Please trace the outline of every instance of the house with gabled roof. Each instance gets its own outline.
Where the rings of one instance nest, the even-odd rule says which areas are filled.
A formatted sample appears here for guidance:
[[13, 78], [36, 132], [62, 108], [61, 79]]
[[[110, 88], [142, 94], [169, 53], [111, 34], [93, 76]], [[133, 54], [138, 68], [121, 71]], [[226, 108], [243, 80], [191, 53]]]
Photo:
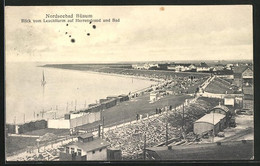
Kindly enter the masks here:
[[99, 137], [94, 138], [94, 135], [91, 133], [86, 133], [78, 136], [78, 141], [69, 143], [70, 144], [65, 145], [63, 150], [60, 153], [60, 161], [77, 161], [96, 160], [107, 160], [107, 148], [110, 144], [110, 143], [104, 140]]
[[242, 88], [244, 86], [253, 86], [253, 71], [252, 67], [246, 66], [236, 66], [238, 67], [234, 67], [233, 71], [234, 75], [234, 80], [233, 84], [235, 84], [237, 86]]

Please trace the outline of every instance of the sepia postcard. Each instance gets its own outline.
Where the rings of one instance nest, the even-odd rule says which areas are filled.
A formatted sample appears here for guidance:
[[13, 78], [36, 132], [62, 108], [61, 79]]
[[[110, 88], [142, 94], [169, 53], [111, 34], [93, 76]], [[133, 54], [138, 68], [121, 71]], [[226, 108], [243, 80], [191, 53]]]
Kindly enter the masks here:
[[254, 75], [253, 52], [253, 9], [251, 5], [199, 5], [195, 6], [183, 5], [139, 5], [130, 6], [5, 6], [5, 158], [7, 162], [34, 161], [32, 162], [55, 161], [162, 161], [250, 160], [254, 160]]

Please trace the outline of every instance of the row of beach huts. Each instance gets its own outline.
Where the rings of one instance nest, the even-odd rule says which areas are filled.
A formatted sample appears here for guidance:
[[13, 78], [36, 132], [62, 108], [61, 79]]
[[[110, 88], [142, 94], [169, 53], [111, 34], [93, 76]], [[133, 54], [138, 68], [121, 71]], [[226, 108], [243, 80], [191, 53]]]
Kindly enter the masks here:
[[64, 115], [64, 117], [57, 119], [48, 119], [47, 124], [48, 128], [65, 129], [70, 129], [99, 121], [100, 121], [102, 117], [101, 116], [103, 110], [110, 108], [118, 104], [119, 103], [129, 100], [129, 96], [127, 95], [121, 95], [117, 96], [108, 96], [108, 97], [104, 99], [100, 99], [98, 103], [89, 104], [87, 109], [82, 110]]

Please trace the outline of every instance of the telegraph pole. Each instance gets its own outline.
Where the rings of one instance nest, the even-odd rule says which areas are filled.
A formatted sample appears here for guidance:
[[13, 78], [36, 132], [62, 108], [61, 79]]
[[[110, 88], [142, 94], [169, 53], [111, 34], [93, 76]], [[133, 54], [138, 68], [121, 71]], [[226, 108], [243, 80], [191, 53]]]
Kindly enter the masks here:
[[184, 105], [183, 103], [183, 107], [182, 118], [182, 129], [184, 132]]
[[213, 133], [212, 142], [214, 142], [215, 131], [214, 127], [215, 129], [214, 120], [214, 111], [216, 110], [213, 110]]
[[104, 123], [105, 117], [103, 117], [102, 122], [102, 139], [104, 139]]
[[42, 114], [42, 118], [43, 118], [44, 112], [44, 108], [43, 111], [39, 112]]
[[146, 160], [146, 132], [144, 132], [144, 142], [143, 155], [143, 159]]
[[168, 110], [167, 108], [166, 119], [166, 147], [168, 144]]
[[98, 136], [100, 139], [101, 133], [101, 125], [99, 123], [98, 128]]
[[[182, 122], [183, 120], [182, 125], [183, 134], [185, 134], [183, 136], [186, 137], [185, 135], [186, 134], [185, 131], [185, 127], [184, 129], [185, 124], [184, 113], [184, 108], [185, 110], [184, 106], [184, 102], [183, 105], [183, 114], [182, 118], [183, 116]], [[184, 139], [185, 139], [185, 138], [184, 137]]]

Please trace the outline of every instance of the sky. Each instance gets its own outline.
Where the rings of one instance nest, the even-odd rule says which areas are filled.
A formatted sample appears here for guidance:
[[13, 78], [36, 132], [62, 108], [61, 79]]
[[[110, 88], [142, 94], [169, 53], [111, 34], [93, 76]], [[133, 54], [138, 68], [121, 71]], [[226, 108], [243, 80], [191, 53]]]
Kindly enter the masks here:
[[[16, 6], [9, 6], [5, 7], [5, 58], [7, 62], [25, 61], [40, 62], [52, 62], [56, 63], [63, 62], [109, 62], [132, 61], [149, 61], [208, 60], [231, 60], [244, 59], [249, 60], [253, 59], [253, 38], [252, 15], [252, 5], [235, 5], [221, 6], [216, 6], [108, 6], [104, 7], [100, 6]], [[119, 18], [121, 22], [79, 23], [60, 23], [21, 23], [21, 19], [44, 19], [47, 14], [74, 14], [74, 21], [76, 14], [80, 14], [93, 15], [93, 19]], [[72, 37], [76, 42], [71, 42]], [[95, 29], [91, 26], [96, 25]]]

